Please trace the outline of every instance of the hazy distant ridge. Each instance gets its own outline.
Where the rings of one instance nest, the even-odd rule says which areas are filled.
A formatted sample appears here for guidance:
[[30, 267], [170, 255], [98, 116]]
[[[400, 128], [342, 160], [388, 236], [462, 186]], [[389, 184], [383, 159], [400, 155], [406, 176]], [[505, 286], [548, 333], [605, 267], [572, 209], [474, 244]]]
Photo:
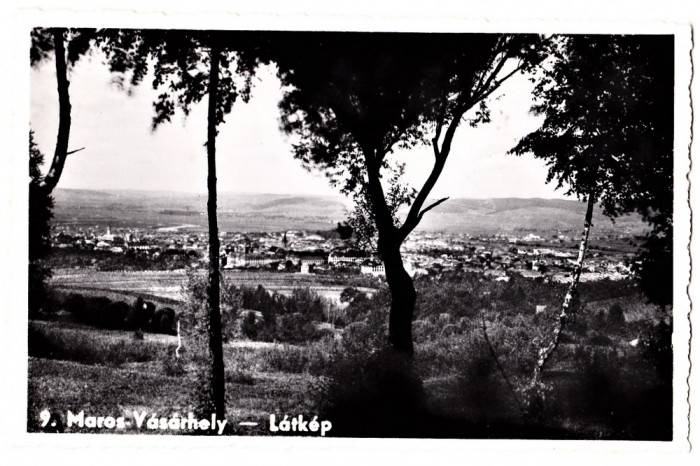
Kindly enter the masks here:
[[[106, 225], [144, 228], [197, 223], [203, 230], [206, 226], [206, 194], [154, 191], [56, 189], [55, 194], [55, 222], [85, 226]], [[582, 226], [585, 204], [578, 201], [534, 198], [526, 199], [517, 198], [473, 199], [455, 198], [443, 203], [425, 216], [419, 229], [474, 233], [504, 233], [521, 230], [538, 231], [579, 230]], [[225, 231], [277, 231], [285, 229], [328, 229], [344, 219], [351, 205], [349, 201], [341, 197], [304, 195], [265, 194], [221, 192], [219, 196], [218, 207], [220, 228]], [[603, 216], [599, 208], [594, 215], [594, 227], [600, 229], [613, 229], [621, 232], [639, 234], [644, 230], [644, 224], [638, 216], [629, 216], [618, 219], [615, 224]]]

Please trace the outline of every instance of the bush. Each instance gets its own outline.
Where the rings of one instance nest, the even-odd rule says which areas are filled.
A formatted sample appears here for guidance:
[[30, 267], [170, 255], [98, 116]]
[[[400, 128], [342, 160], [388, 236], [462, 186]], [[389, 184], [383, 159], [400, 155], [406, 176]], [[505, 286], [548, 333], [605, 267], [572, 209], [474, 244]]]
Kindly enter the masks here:
[[108, 329], [121, 329], [125, 328], [125, 321], [131, 311], [131, 306], [122, 301], [109, 303], [102, 313], [102, 321], [99, 323], [101, 327]]
[[177, 327], [177, 319], [176, 312], [171, 307], [164, 307], [166, 308], [161, 308], [155, 311], [153, 318], [151, 321], [151, 331], [173, 335], [177, 335], [176, 325]]
[[612, 347], [614, 344], [612, 340], [609, 336], [601, 334], [596, 333], [592, 333], [592, 334], [586, 341], [587, 344], [593, 346]]
[[281, 342], [298, 343], [303, 343], [319, 339], [322, 333], [317, 330], [315, 322], [311, 320], [309, 316], [299, 313], [280, 316], [277, 320], [277, 324], [275, 334], [275, 338]]
[[270, 348], [266, 348], [260, 352], [260, 357], [262, 361], [262, 370], [301, 374], [302, 373], [308, 373], [316, 375], [323, 374], [332, 363], [332, 355], [336, 344], [330, 340], [323, 340], [318, 342], [313, 343], [303, 346], [281, 345]]
[[87, 302], [84, 296], [80, 294], [72, 293], [65, 298], [63, 304], [63, 308], [68, 312], [74, 315], [78, 320], [85, 321], [87, 320]]
[[[579, 392], [578, 396], [588, 416], [595, 416], [610, 424], [615, 421], [614, 417], [619, 417], [626, 404], [625, 398], [632, 393], [626, 393], [621, 382], [623, 373], [624, 361], [613, 352], [603, 348], [598, 348], [587, 350], [581, 348], [576, 355], [577, 370], [575, 386]], [[567, 397], [573, 395], [567, 393]]]
[[421, 420], [427, 412], [427, 402], [421, 379], [416, 374], [407, 358], [386, 347], [369, 354], [363, 353], [336, 352], [317, 395], [320, 417], [333, 421], [333, 436], [366, 437], [402, 437], [414, 435], [421, 427]]
[[434, 339], [438, 337], [439, 333], [439, 327], [427, 320], [415, 320], [412, 325], [413, 333], [414, 343], [417, 344], [425, 343]]
[[33, 318], [37, 317], [42, 313], [51, 312], [55, 311], [49, 306], [47, 306], [49, 297], [51, 291], [49, 286], [48, 281], [51, 276], [51, 269], [44, 267], [33, 261], [30, 261], [28, 269], [28, 306], [29, 318]]
[[105, 297], [90, 297], [86, 299], [84, 319], [85, 322], [96, 326], [105, 328], [104, 323], [105, 321], [109, 321], [108, 312], [108, 308], [111, 303], [111, 300]]
[[252, 340], [256, 340], [261, 331], [263, 326], [263, 322], [258, 322], [256, 316], [254, 312], [247, 312], [244, 316], [241, 322], [241, 333], [246, 337]]
[[432, 340], [416, 346], [414, 360], [415, 368], [422, 378], [436, 377], [451, 374], [456, 374], [462, 362], [467, 356], [469, 345], [470, 335], [455, 335], [449, 337]]
[[[470, 348], [458, 365], [457, 391], [459, 406], [454, 408], [461, 409], [466, 417], [477, 423], [492, 422], [497, 419], [515, 419], [519, 417], [518, 402], [515, 398], [521, 395], [512, 393], [498, 370], [496, 362], [490, 353], [485, 342], [481, 341], [472, 341]], [[516, 374], [506, 374], [510, 377]]]
[[672, 381], [673, 369], [672, 325], [671, 322], [660, 321], [653, 329], [642, 348], [642, 355], [644, 362], [651, 365], [656, 371], [662, 383], [670, 385]]
[[142, 297], [138, 297], [126, 316], [124, 325], [126, 329], [135, 330], [143, 330], [147, 329], [155, 313], [155, 304], [149, 301], [144, 301]]
[[[187, 281], [183, 288], [183, 293], [186, 298], [185, 303], [179, 314], [175, 313], [175, 317], [171, 325], [171, 333], [176, 333], [176, 324], [179, 319], [189, 336], [199, 339], [206, 338], [207, 317], [206, 312], [208, 298], [207, 293], [207, 276], [196, 271], [188, 270]], [[222, 275], [221, 284], [220, 307], [221, 316], [222, 338], [224, 343], [228, 342], [231, 338], [239, 332], [239, 327], [237, 315], [242, 306], [240, 294], [234, 286], [227, 286]], [[158, 324], [162, 326], [162, 321]]]

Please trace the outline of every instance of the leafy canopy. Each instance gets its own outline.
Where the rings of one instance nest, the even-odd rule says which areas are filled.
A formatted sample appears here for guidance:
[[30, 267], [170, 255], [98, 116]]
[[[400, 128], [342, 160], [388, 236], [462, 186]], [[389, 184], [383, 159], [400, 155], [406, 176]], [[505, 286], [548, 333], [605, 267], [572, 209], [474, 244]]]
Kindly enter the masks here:
[[153, 71], [152, 88], [160, 92], [155, 102], [152, 129], [156, 129], [159, 125], [170, 121], [179, 109], [187, 117], [194, 105], [200, 102], [207, 95], [212, 51], [220, 54], [219, 77], [216, 100], [216, 124], [222, 124], [238, 98], [246, 102], [250, 99], [255, 69], [260, 63], [258, 50], [247, 33], [232, 31], [152, 30], [106, 29], [97, 31], [96, 41], [107, 56], [107, 63], [111, 71], [117, 75], [119, 84], [134, 86], [139, 85], [149, 74], [149, 66]]
[[636, 208], [660, 179], [651, 182], [650, 177], [658, 178], [660, 169], [668, 177], [672, 171], [672, 86], [668, 86], [666, 75], [673, 72], [654, 57], [659, 39], [646, 36], [570, 36], [558, 38], [558, 47], [550, 66], [543, 68], [536, 86], [534, 112], [546, 116], [542, 127], [523, 138], [511, 152], [518, 154], [528, 153], [545, 160], [549, 168], [547, 183], [556, 179], [558, 187], [568, 186], [567, 193], [583, 198], [592, 195], [601, 202], [606, 214], [612, 216]]
[[541, 74], [535, 92], [537, 101], [532, 110], [546, 117], [542, 127], [521, 140], [512, 151], [517, 154], [533, 153], [535, 157], [546, 160], [549, 170], [547, 181], [557, 180], [558, 186], [568, 185], [568, 193], [583, 197], [592, 196], [602, 204], [606, 215], [612, 217], [637, 210], [652, 227], [644, 242], [636, 268], [642, 288], [652, 302], [665, 306], [672, 303], [673, 225], [673, 155], [674, 99], [673, 36], [572, 36], [558, 38], [559, 47], [554, 61]]
[[[295, 137], [294, 154], [308, 168], [320, 168], [344, 193], [355, 196], [360, 209], [364, 198], [369, 221], [364, 222], [401, 230], [399, 236], [404, 237], [417, 225], [423, 213], [422, 206], [440, 174], [450, 148], [454, 131], [464, 118], [473, 126], [490, 119], [485, 100], [509, 77], [518, 72], [529, 71], [545, 56], [546, 40], [536, 36], [508, 36], [493, 34], [300, 33], [291, 36], [287, 34], [268, 34], [272, 60], [279, 66], [279, 74], [286, 91], [280, 106], [282, 114], [282, 130]], [[419, 192], [400, 185], [401, 163], [391, 164], [386, 156], [396, 149], [433, 144], [437, 164]], [[404, 224], [400, 225], [395, 216], [398, 205], [413, 201], [413, 206]], [[389, 173], [386, 194], [376, 184], [383, 173]]]

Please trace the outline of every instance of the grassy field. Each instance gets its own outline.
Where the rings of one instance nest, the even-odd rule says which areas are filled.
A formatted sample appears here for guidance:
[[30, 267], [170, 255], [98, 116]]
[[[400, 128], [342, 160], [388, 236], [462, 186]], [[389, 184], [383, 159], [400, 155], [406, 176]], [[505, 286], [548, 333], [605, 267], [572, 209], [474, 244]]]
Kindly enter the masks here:
[[[100, 330], [58, 319], [52, 322], [30, 321], [30, 334], [40, 335], [43, 344], [35, 344], [34, 351], [37, 355], [29, 358], [29, 400], [28, 427], [31, 432], [39, 429], [40, 412], [45, 409], [65, 415], [68, 410], [77, 413], [82, 410], [95, 415], [132, 418], [134, 410], [165, 417], [175, 412], [186, 413], [196, 411], [195, 390], [198, 385], [197, 372], [189, 363], [182, 373], [173, 374], [167, 361], [174, 361], [177, 337], [145, 333], [143, 339], [135, 339], [133, 332]], [[226, 344], [225, 350], [228, 403], [227, 419], [236, 425], [234, 434], [257, 435], [269, 434], [266, 425], [270, 414], [297, 412], [318, 376], [310, 375], [308, 365], [300, 354], [305, 350], [286, 345], [244, 342]], [[121, 433], [153, 433], [145, 429], [111, 431], [74, 427], [66, 432]], [[243, 421], [260, 423], [253, 427], [241, 427], [236, 424]]]

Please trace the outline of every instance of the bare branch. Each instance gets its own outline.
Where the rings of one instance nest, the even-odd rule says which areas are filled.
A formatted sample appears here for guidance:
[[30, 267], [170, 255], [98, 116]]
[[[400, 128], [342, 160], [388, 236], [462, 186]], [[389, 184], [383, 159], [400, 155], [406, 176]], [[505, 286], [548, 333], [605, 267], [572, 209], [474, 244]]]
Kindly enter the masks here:
[[[495, 66], [488, 76], [485, 82], [481, 78], [479, 86], [475, 87], [474, 95], [478, 95], [483, 89], [490, 89], [494, 80], [498, 75], [509, 58], [505, 55], [500, 58], [500, 59]], [[481, 99], [475, 99], [472, 105], [480, 100]], [[495, 60], [498, 58], [497, 56], [492, 59]], [[498, 88], [497, 84], [494, 88]]]
[[497, 355], [494, 350], [487, 332], [486, 324], [483, 310], [481, 313], [482, 327], [482, 333], [489, 350], [490, 354], [496, 363], [497, 367], [515, 400], [521, 415], [525, 415], [525, 411], [523, 405], [504, 369], [501, 364]]
[[475, 101], [477, 102], [484, 99], [493, 93], [497, 89], [501, 86], [500, 85], [512, 76], [517, 73], [524, 69], [525, 64], [521, 62], [517, 67], [501, 79], [496, 81], [490, 89], [477, 96]]
[[70, 155], [76, 153], [85, 149], [85, 147], [83, 147], [78, 149], [70, 151], [67, 152], [66, 155]]
[[494, 63], [498, 55], [501, 51], [505, 40], [503, 36], [498, 38], [498, 43], [493, 47], [492, 52], [489, 57], [487, 63], [489, 65], [484, 67], [479, 75], [478, 80], [473, 88], [475, 89], [479, 89], [485, 84], [484, 81], [492, 64]]
[[444, 197], [430, 205], [422, 210], [421, 211], [418, 216], [418, 220], [420, 221], [425, 213], [441, 204], [449, 199], [449, 197]]

